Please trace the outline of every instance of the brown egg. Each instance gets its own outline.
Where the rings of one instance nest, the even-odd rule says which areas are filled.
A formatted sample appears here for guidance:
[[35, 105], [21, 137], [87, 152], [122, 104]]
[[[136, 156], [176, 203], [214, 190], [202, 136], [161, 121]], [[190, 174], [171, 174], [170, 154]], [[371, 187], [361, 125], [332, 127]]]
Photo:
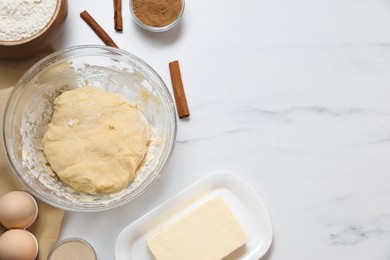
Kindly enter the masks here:
[[6, 231], [3, 235], [0, 236], [0, 259], [15, 260], [33, 260], [37, 257], [38, 251], [38, 244], [36, 238], [28, 231], [20, 229], [14, 229]]
[[0, 223], [4, 226], [9, 229], [19, 228], [20, 229], [24, 229], [30, 226], [35, 220], [37, 216], [38, 210], [37, 204], [34, 198], [29, 194], [25, 192], [19, 191], [14, 191], [7, 193], [0, 198]]

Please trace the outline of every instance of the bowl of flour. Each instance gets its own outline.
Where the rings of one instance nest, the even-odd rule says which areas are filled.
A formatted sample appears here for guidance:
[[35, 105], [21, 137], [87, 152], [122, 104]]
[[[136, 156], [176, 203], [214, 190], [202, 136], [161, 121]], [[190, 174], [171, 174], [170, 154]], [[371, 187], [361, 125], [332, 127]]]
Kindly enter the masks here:
[[49, 47], [58, 37], [61, 34], [64, 22], [67, 16], [68, 8], [67, 0], [0, 0], [0, 57], [14, 59], [32, 56]]

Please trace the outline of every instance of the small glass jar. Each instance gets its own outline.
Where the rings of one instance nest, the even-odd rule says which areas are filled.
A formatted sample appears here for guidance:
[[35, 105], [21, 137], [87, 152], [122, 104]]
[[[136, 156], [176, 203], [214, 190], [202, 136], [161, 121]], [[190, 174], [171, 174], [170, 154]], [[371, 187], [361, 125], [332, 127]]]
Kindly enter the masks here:
[[[154, 32], [161, 32], [166, 31], [172, 28], [178, 24], [183, 14], [185, 6], [185, 0], [180, 0], [181, 4], [181, 9], [177, 16], [173, 21], [168, 24], [160, 26], [149, 25], [148, 23], [144, 21], [139, 17], [137, 15], [135, 11], [133, 6], [134, 0], [130, 0], [130, 10], [134, 20], [140, 27], [146, 30]], [[152, 14], [155, 15], [157, 14]]]
[[74, 259], [93, 260], [97, 260], [97, 257], [95, 251], [91, 245], [86, 241], [80, 238], [70, 238], [59, 242], [53, 247], [48, 256], [48, 260], [55, 260]]

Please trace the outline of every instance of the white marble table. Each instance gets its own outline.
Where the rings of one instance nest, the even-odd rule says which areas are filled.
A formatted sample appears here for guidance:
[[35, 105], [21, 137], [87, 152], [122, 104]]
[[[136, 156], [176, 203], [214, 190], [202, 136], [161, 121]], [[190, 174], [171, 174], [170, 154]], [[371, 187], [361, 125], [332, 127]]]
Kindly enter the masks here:
[[123, 228], [192, 183], [211, 172], [219, 170], [228, 170], [238, 173], [255, 188], [268, 208], [273, 223], [274, 237], [272, 247], [264, 258], [270, 260], [301, 259], [362, 259], [389, 260], [390, 254], [390, 2], [383, 0], [358, 1], [354, 0], [331, 1], [307, 0], [187, 1], [184, 17], [180, 24], [171, 31], [159, 34], [142, 31], [131, 19], [127, 1], [123, 1], [124, 32], [114, 32], [112, 1], [69, 0], [69, 14], [64, 35], [54, 44], [57, 49], [83, 44], [102, 44], [99, 39], [78, 15], [85, 9], [101, 24], [121, 48], [142, 58], [155, 69], [170, 87], [168, 62], [177, 59], [181, 62], [182, 73], [191, 113], [190, 120], [180, 120], [178, 127], [177, 144], [170, 161], [159, 181], [136, 201], [115, 210], [94, 214], [66, 213], [60, 239], [75, 236], [86, 239], [95, 247], [99, 260], [114, 259], [114, 248], [116, 237]]

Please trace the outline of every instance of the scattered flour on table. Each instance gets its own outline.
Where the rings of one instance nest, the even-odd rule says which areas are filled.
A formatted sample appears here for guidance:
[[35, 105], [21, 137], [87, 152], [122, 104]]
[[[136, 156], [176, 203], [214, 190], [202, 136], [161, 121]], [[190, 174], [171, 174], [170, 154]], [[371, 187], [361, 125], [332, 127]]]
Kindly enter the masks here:
[[55, 11], [57, 3], [57, 0], [0, 0], [0, 40], [5, 41], [10, 41], [21, 40], [32, 36], [37, 33], [46, 26], [51, 19]]

